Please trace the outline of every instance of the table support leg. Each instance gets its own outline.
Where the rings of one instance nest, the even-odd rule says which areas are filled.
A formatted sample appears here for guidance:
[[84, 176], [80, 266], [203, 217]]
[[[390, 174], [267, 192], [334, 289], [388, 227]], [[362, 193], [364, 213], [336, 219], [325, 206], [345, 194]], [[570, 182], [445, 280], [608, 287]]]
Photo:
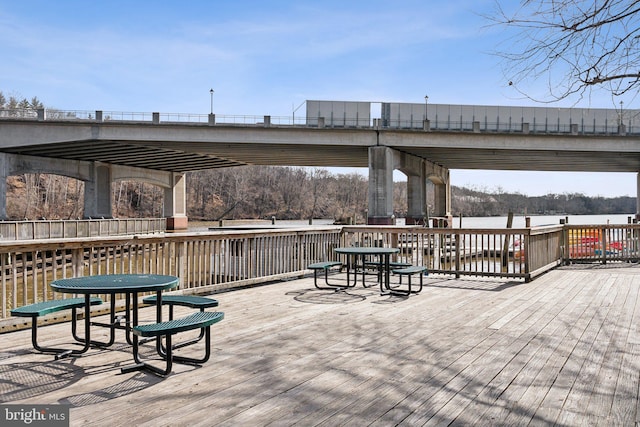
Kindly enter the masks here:
[[[127, 339], [131, 338], [132, 352], [135, 364], [128, 366], [122, 367], [121, 370], [122, 373], [127, 373], [145, 368], [145, 365], [142, 361], [139, 356], [139, 340], [137, 334], [131, 334], [130, 338], [127, 334]], [[139, 318], [138, 313], [138, 301], [137, 292], [130, 293], [132, 294], [127, 293], [127, 308], [130, 308], [130, 298], [133, 297], [132, 321], [131, 328], [132, 328], [138, 325]], [[126, 312], [129, 313], [129, 310]]]
[[388, 295], [392, 294], [391, 286], [390, 281], [390, 254], [384, 254], [384, 261], [380, 260], [381, 267], [384, 271], [384, 280], [380, 280], [380, 289], [381, 295]]
[[[347, 277], [345, 286], [338, 286], [336, 285], [334, 290], [337, 292], [339, 291], [343, 291], [349, 288], [351, 288], [355, 286], [357, 281], [357, 271], [354, 267], [354, 270], [353, 277], [354, 275], [353, 284], [351, 282], [351, 269], [352, 265], [351, 264], [348, 255], [346, 258], [346, 266], [347, 272], [346, 270]], [[357, 265], [357, 261], [356, 259], [356, 263]]]
[[[90, 316], [91, 312], [90, 295], [86, 293], [85, 297], [84, 316], [84, 345], [82, 349], [76, 350], [65, 350], [61, 351], [54, 356], [56, 360], [69, 356], [77, 356], [87, 352], [90, 347], [91, 340], [90, 339], [90, 327], [91, 323]], [[75, 309], [73, 314], [75, 317]], [[76, 336], [74, 332], [74, 339]]]
[[[93, 322], [89, 324], [96, 326], [101, 326], [106, 327], [110, 329], [109, 342], [91, 341], [90, 344], [98, 347], [108, 347], [112, 345], [115, 341], [115, 330], [118, 324], [118, 320], [116, 319], [115, 308], [115, 296], [112, 294], [110, 304], [110, 318], [109, 323]], [[76, 339], [84, 343], [84, 339], [76, 338]]]
[[[162, 345], [162, 336], [158, 336], [156, 340], [156, 351], [162, 358], [167, 360], [166, 369], [162, 370], [141, 360], [139, 356], [139, 338], [136, 334], [132, 334], [133, 357], [135, 364], [121, 368], [121, 373], [127, 373], [143, 369], [147, 369], [161, 375], [166, 375], [171, 371], [173, 359], [171, 355], [171, 336], [167, 334], [167, 344], [168, 348], [165, 350]], [[132, 327], [137, 326], [139, 322], [138, 310], [139, 306], [137, 292], [132, 293], [133, 302], [132, 315]], [[157, 290], [156, 311], [156, 322], [160, 323], [162, 320], [162, 292]]]

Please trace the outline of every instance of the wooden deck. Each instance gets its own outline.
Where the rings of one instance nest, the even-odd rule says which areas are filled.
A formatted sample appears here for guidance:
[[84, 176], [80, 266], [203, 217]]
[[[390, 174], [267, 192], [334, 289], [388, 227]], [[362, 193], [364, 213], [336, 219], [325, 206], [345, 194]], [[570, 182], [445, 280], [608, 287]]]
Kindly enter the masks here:
[[[15, 404], [70, 404], [72, 426], [211, 426], [462, 425], [633, 425], [640, 421], [639, 405], [640, 365], [640, 267], [635, 264], [570, 267], [554, 270], [529, 283], [500, 280], [474, 280], [429, 276], [422, 294], [406, 298], [382, 296], [372, 287], [340, 292], [314, 290], [312, 277], [217, 294], [225, 319], [213, 327], [212, 359], [202, 367], [175, 365], [173, 374], [164, 379], [147, 372], [120, 374], [120, 367], [132, 362], [130, 348], [123, 343], [110, 350], [92, 349], [87, 356], [57, 361], [31, 350], [29, 330], [0, 335], [0, 402]], [[54, 336], [68, 337], [69, 324], [43, 327], [42, 343], [55, 344]], [[144, 308], [143, 317], [153, 318], [153, 308]], [[191, 353], [195, 348], [178, 350]]]

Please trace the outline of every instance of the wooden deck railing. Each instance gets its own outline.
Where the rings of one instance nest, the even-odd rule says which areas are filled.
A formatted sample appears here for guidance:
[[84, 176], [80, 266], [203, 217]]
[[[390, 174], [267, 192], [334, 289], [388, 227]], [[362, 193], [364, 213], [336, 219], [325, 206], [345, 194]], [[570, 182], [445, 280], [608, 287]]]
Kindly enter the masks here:
[[527, 246], [534, 241], [544, 242], [553, 237], [549, 231], [536, 233], [537, 238], [532, 240], [532, 229], [460, 229], [411, 227], [403, 228], [394, 227], [373, 229], [369, 227], [344, 227], [345, 241], [353, 245], [392, 246], [399, 247], [400, 251], [395, 260], [428, 267], [431, 273], [453, 274], [457, 277], [464, 275], [492, 277], [515, 278], [530, 280], [532, 276], [531, 272], [550, 264], [549, 268], [562, 262], [558, 251], [552, 251], [552, 256], [531, 256], [531, 250], [527, 251]]
[[622, 224], [618, 225], [563, 225], [516, 229], [460, 229], [405, 227], [343, 227], [345, 243], [351, 245], [376, 245], [395, 246], [401, 248], [396, 260], [428, 267], [430, 272], [445, 274], [511, 278], [520, 278], [527, 281], [562, 263], [585, 262], [638, 261], [640, 257], [640, 224]]
[[565, 231], [563, 244], [565, 260], [573, 262], [597, 262], [606, 263], [612, 261], [637, 261], [640, 257], [640, 247], [639, 243], [640, 233], [640, 224], [628, 224], [626, 225], [565, 225]]
[[158, 233], [166, 231], [166, 218], [129, 218], [127, 219], [89, 219], [67, 220], [44, 220], [22, 221], [0, 221], [0, 240], [18, 240], [41, 239], [87, 237], [92, 237], [149, 233]]
[[314, 229], [210, 232], [206, 233], [121, 236], [114, 237], [58, 239], [0, 242], [0, 288], [1, 296], [0, 319], [10, 317], [10, 309], [37, 301], [44, 301], [65, 296], [53, 293], [48, 285], [51, 281], [62, 278], [103, 274], [149, 273], [175, 275], [180, 277], [180, 290], [191, 293], [205, 292], [280, 279], [303, 274], [307, 264], [326, 259], [333, 254], [332, 248], [340, 244], [340, 227], [329, 227], [325, 229]]
[[[180, 291], [187, 293], [209, 293], [213, 291], [300, 276], [306, 272], [306, 266], [311, 263], [339, 258], [333, 249], [338, 246], [392, 246], [401, 249], [394, 259], [428, 267], [430, 273], [522, 279], [526, 281], [564, 262], [598, 262], [639, 260], [640, 225], [559, 225], [555, 226], [517, 229], [439, 229], [416, 227], [353, 226], [299, 229], [215, 231], [200, 233], [154, 234], [85, 238], [0, 241], [0, 319], [10, 320], [10, 310], [29, 303], [64, 297], [50, 292], [49, 283], [55, 279], [100, 274], [153, 273], [180, 276]], [[0, 332], [8, 330], [5, 322], [0, 322]]]

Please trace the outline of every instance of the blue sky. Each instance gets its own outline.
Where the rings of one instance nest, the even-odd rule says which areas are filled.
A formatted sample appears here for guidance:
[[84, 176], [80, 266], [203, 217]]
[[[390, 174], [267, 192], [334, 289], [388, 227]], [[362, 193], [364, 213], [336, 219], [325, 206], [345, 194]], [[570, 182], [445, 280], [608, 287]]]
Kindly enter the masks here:
[[[182, 113], [207, 114], [210, 109], [210, 88], [214, 89], [214, 109], [217, 115], [254, 115], [289, 116], [304, 100], [330, 100], [421, 103], [428, 94], [430, 103], [442, 104], [513, 105], [538, 105], [512, 91], [502, 73], [500, 60], [490, 53], [509, 44], [509, 34], [502, 28], [490, 27], [482, 15], [492, 12], [495, 0], [349, 1], [141, 1], [34, 1], [24, 2], [0, 0], [0, 58], [0, 89], [6, 96], [37, 97], [48, 107], [69, 110]], [[487, 190], [514, 191], [530, 195], [578, 192], [593, 196], [636, 195], [636, 174], [451, 171], [452, 184]], [[614, 101], [605, 93], [596, 93], [576, 104], [574, 99], [553, 105], [614, 108]], [[633, 100], [625, 101], [625, 108], [636, 108]], [[536, 83], [531, 83], [530, 92], [537, 93]], [[304, 115], [304, 106], [295, 115]]]

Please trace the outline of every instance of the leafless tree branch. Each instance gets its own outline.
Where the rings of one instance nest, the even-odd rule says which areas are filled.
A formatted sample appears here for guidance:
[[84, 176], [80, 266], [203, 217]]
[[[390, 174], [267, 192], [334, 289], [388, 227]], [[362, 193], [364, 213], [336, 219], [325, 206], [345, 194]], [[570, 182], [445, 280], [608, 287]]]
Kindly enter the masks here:
[[640, 89], [640, 0], [524, 0], [516, 12], [507, 12], [499, 0], [497, 0], [495, 11], [489, 18], [492, 24], [505, 28], [512, 33], [509, 46], [496, 52], [504, 61], [504, 71], [510, 85], [516, 87], [518, 91], [533, 99], [527, 88], [543, 78], [547, 79], [547, 94], [544, 100], [553, 101], [576, 95], [582, 96], [592, 88], [603, 87], [610, 91], [612, 95], [617, 96]]

